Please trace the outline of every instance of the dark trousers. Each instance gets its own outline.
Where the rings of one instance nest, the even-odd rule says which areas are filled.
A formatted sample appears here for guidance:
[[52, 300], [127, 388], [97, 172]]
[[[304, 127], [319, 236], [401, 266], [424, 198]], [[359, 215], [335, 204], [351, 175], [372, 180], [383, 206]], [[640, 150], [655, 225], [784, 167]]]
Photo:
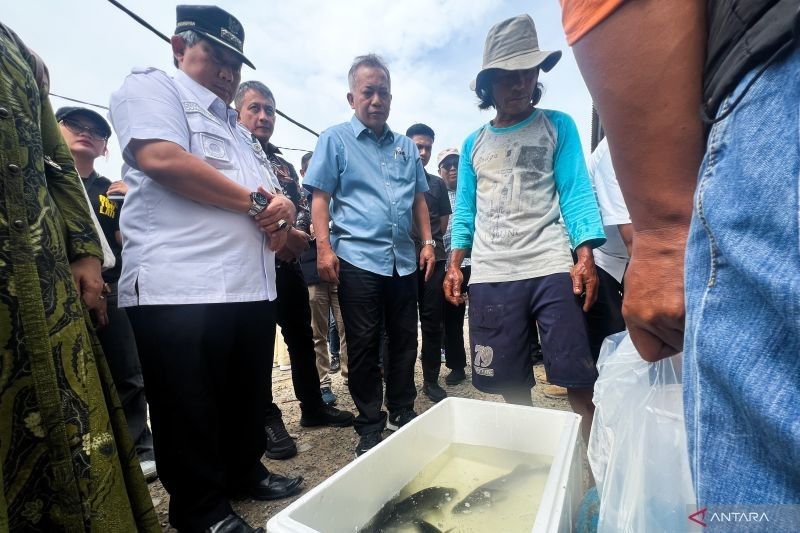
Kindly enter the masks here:
[[[464, 323], [466, 307], [466, 303], [455, 306], [445, 300], [443, 305], [444, 341], [444, 345], [446, 352], [446, 367], [452, 370], [465, 368], [467, 364], [464, 335]], [[467, 294], [468, 290], [468, 284], [471, 272], [471, 265], [460, 268], [463, 275], [463, 281], [461, 287], [461, 294]]]
[[129, 432], [134, 443], [137, 454], [142, 461], [154, 459], [153, 440], [147, 421], [147, 404], [141, 367], [134, 334], [126, 310], [117, 307], [117, 296], [115, 291], [107, 297], [108, 325], [97, 332], [125, 415]]
[[381, 410], [383, 386], [378, 362], [379, 346], [381, 335], [380, 318], [384, 316], [388, 342], [388, 353], [384, 363], [384, 376], [386, 383], [386, 406], [390, 412], [413, 408], [416, 392], [414, 381], [414, 369], [417, 347], [417, 291], [416, 272], [406, 276], [382, 276], [357, 267], [340, 258], [339, 287], [339, 296], [348, 350], [349, 389], [358, 411], [354, 426], [357, 433], [362, 434], [383, 430], [387, 414]]
[[275, 327], [275, 305], [270, 301], [238, 303], [142, 306], [129, 308], [128, 313], [139, 348], [153, 431], [156, 459], [162, 484], [170, 495], [170, 524], [179, 529], [203, 529], [223, 518], [232, 511], [227, 495], [264, 478], [269, 474], [260, 461], [265, 449], [264, 415], [269, 403]]
[[421, 363], [423, 371], [423, 380], [437, 382], [441, 366], [441, 351], [443, 327], [443, 313], [444, 297], [443, 284], [445, 272], [445, 261], [437, 261], [430, 279], [426, 283], [424, 270], [418, 270], [418, 293], [419, 318], [422, 337], [421, 356]]
[[623, 286], [612, 276], [597, 265], [596, 269], [599, 279], [597, 300], [586, 314], [587, 328], [591, 353], [596, 361], [599, 356], [603, 341], [610, 335], [623, 331], [626, 327], [622, 314]]
[[[292, 381], [295, 395], [303, 412], [309, 414], [319, 413], [323, 407], [314, 348], [313, 333], [311, 326], [311, 314], [308, 289], [299, 264], [276, 261], [276, 280], [277, 292], [276, 309], [277, 323], [281, 328], [281, 332], [288, 349], [291, 366]], [[273, 420], [282, 416], [270, 393], [270, 404], [267, 411], [267, 420]]]
[[335, 356], [340, 356], [340, 339], [335, 318], [331, 308], [329, 311], [328, 337], [329, 351], [330, 355]]

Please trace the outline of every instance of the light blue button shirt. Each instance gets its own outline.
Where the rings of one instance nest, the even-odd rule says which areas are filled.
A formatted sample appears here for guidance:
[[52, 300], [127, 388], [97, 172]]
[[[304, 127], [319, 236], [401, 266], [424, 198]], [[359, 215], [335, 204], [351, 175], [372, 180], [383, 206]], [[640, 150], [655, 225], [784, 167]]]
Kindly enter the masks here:
[[332, 223], [330, 235], [332, 248], [339, 257], [360, 268], [381, 275], [392, 276], [395, 269], [401, 277], [417, 271], [417, 260], [412, 235], [414, 194], [428, 190], [427, 179], [416, 147], [408, 137], [392, 132], [386, 125], [380, 139], [354, 116], [350, 121], [331, 127], [321, 134], [304, 181], [304, 186], [321, 190], [331, 195], [330, 211]]

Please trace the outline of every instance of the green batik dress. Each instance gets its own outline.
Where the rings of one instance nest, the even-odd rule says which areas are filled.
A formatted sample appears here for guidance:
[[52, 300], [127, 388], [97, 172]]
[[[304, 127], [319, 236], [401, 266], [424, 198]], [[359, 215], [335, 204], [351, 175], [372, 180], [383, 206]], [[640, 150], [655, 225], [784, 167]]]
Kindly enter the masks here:
[[84, 256], [103, 257], [71, 156], [62, 138], [47, 96], [47, 71], [41, 61], [7, 28], [0, 23], [0, 477], [4, 486], [0, 496], [0, 531], [100, 531], [104, 532], [161, 531], [142, 476], [108, 368], [92, 329], [87, 329], [88, 314], [77, 292], [69, 264]]

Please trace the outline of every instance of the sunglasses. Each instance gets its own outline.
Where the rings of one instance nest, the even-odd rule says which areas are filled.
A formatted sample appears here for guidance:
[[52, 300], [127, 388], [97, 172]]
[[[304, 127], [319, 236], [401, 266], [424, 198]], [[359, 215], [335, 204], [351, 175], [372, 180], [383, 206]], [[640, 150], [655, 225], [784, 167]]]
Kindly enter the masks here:
[[458, 168], [458, 160], [454, 161], [444, 162], [440, 165], [440, 168], [447, 170], [456, 169]]
[[76, 135], [86, 132], [92, 139], [100, 141], [106, 141], [108, 137], [105, 132], [93, 127], [85, 126], [76, 121], [69, 119], [62, 119], [61, 123], [71, 132]]

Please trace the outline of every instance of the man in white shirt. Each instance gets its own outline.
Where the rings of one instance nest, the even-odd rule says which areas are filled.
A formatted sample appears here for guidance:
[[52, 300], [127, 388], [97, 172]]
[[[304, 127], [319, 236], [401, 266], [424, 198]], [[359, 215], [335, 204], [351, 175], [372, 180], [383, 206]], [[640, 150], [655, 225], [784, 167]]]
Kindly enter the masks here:
[[603, 341], [606, 337], [625, 329], [625, 323], [622, 315], [623, 277], [630, 258], [633, 234], [631, 220], [613, 168], [607, 141], [603, 139], [591, 155], [588, 168], [595, 190], [607, 239], [606, 243], [592, 251], [599, 280], [597, 303], [586, 313], [590, 347], [593, 356], [597, 361]]
[[270, 474], [260, 461], [266, 445], [263, 425], [271, 384], [271, 354], [275, 332], [275, 251], [284, 244], [295, 215], [293, 203], [279, 193], [280, 188], [261, 147], [237, 121], [236, 112], [229, 107], [239, 83], [242, 61], [252, 66], [242, 53], [244, 33], [239, 21], [215, 6], [178, 6], [176, 35], [171, 40], [177, 71], [173, 78], [156, 69], [134, 69], [119, 90], [112, 95], [109, 115], [123, 150], [125, 182], [130, 186], [120, 227], [123, 237], [123, 269], [118, 287], [120, 307], [127, 307], [140, 352], [160, 477], [170, 496], [170, 523], [179, 530], [257, 532], [232, 511], [228, 498], [243, 495], [262, 500], [286, 497], [297, 492], [303, 479]]

